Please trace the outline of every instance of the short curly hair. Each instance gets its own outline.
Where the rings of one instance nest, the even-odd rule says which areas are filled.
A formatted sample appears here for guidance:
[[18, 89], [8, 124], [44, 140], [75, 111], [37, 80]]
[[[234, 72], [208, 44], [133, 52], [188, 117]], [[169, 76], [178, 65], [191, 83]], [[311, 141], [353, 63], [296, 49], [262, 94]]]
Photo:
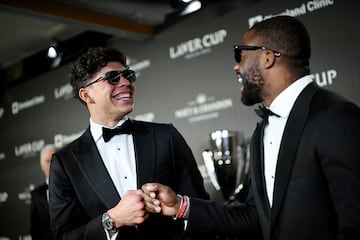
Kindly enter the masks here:
[[85, 85], [89, 78], [90, 78], [102, 68], [106, 66], [108, 62], [118, 62], [122, 64], [125, 68], [129, 67], [126, 64], [126, 57], [123, 53], [118, 50], [114, 48], [94, 47], [89, 48], [87, 52], [83, 53], [77, 61], [72, 68], [70, 76], [70, 82], [73, 89], [73, 97], [79, 99], [84, 105], [85, 103], [79, 98], [79, 90]]

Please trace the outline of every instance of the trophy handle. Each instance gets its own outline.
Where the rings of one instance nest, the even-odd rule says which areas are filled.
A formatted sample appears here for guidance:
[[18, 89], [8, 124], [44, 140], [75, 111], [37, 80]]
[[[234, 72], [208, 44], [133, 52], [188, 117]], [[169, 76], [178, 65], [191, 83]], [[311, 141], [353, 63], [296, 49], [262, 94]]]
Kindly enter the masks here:
[[205, 164], [205, 166], [211, 182], [215, 188], [215, 189], [219, 191], [221, 188], [218, 182], [218, 181], [215, 170], [213, 160], [213, 155], [212, 151], [208, 150], [206, 150], [202, 152], [202, 156]]

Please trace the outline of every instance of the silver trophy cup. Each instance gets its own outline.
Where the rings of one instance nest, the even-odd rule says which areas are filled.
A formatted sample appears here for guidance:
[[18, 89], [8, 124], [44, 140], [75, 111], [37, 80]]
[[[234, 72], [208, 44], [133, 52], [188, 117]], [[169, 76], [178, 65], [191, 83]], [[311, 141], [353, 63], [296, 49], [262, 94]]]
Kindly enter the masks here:
[[243, 134], [237, 131], [222, 130], [218, 130], [210, 133], [210, 149], [203, 152], [203, 159], [210, 179], [216, 190], [220, 190], [226, 201], [231, 200], [241, 191], [248, 173], [248, 162], [246, 156], [246, 146], [245, 146]]

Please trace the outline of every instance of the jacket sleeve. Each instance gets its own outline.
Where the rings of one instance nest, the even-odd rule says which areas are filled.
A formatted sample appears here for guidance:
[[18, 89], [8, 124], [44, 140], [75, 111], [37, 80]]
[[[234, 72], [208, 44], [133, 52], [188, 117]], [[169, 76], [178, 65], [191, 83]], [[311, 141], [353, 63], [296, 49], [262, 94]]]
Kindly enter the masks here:
[[210, 235], [233, 237], [239, 236], [242, 239], [251, 239], [253, 240], [262, 239], [262, 235], [255, 204], [251, 195], [251, 191], [250, 189], [249, 197], [246, 203], [239, 203], [230, 205], [207, 200], [204, 200], [192, 198], [190, 202], [190, 213], [186, 232], [191, 235], [197, 235], [201, 236], [205, 234]]
[[101, 215], [89, 221], [80, 203], [72, 186], [69, 178], [60, 159], [55, 154], [51, 162], [49, 185], [49, 207], [52, 229], [55, 239], [73, 240], [78, 239], [86, 239], [90, 240], [94, 239], [106, 239], [106, 234], [101, 224]]
[[331, 201], [336, 212], [338, 228], [337, 239], [360, 239], [360, 170], [360, 159], [359, 155], [360, 139], [360, 108], [354, 105], [346, 103], [340, 103], [328, 108], [319, 120], [321, 120], [321, 125], [318, 129], [319, 133], [319, 137], [315, 143], [317, 157], [319, 156], [321, 167], [327, 183], [332, 201]]

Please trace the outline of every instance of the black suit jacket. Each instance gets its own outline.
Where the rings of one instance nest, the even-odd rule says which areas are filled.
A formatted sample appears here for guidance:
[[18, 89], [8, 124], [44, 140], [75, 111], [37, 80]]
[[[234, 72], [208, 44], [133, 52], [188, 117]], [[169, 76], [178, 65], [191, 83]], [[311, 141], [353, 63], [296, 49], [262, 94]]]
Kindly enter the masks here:
[[45, 183], [35, 188], [31, 193], [31, 201], [30, 224], [30, 233], [32, 237], [32, 240], [52, 240], [53, 238], [51, 233], [50, 222], [49, 211], [49, 207], [47, 197], [47, 193], [48, 185]]
[[[53, 231], [57, 239], [64, 239], [68, 240], [75, 239], [107, 239], [101, 223], [102, 214], [117, 204], [121, 199], [108, 173], [88, 128], [82, 136], [59, 151], [54, 155], [51, 164], [49, 189], [50, 193], [50, 212]], [[170, 186], [178, 193], [201, 198], [210, 199], [203, 186], [203, 179], [199, 171], [191, 150], [179, 132], [170, 124], [151, 123], [132, 120], [134, 130], [132, 134], [134, 142], [137, 173], [138, 189], [146, 182], [159, 182]], [[137, 227], [122, 227], [116, 239], [175, 239], [182, 230], [182, 223], [174, 220], [170, 217], [166, 217], [158, 215], [152, 215], [142, 224]]]
[[[260, 223], [264, 239], [269, 240], [325, 240], [360, 239], [360, 108], [337, 95], [321, 88], [312, 83], [305, 88], [299, 96], [290, 113], [284, 132], [279, 152], [274, 185], [273, 205], [270, 209], [266, 196], [262, 166], [259, 156], [260, 152], [260, 123], [253, 135], [251, 145], [251, 187], [247, 203], [237, 207], [230, 208], [214, 203], [208, 204], [202, 201], [192, 200], [188, 232], [193, 233], [209, 232], [221, 234], [228, 234], [241, 237], [245, 232], [254, 230]], [[202, 223], [206, 219], [212, 219], [206, 224]]]

